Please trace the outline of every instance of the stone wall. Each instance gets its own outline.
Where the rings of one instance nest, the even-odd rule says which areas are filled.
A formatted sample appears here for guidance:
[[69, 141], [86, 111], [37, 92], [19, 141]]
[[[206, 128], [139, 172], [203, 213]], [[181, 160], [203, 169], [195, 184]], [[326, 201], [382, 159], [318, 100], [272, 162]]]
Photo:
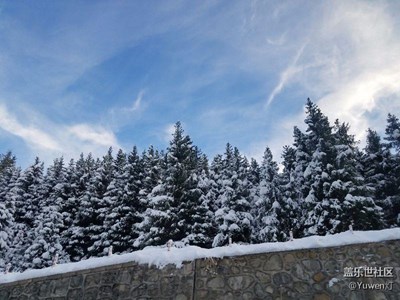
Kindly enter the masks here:
[[194, 268], [194, 262], [186, 263], [182, 268], [178, 269], [173, 266], [168, 266], [162, 269], [145, 265], [139, 265], [135, 263], [129, 263], [57, 275], [0, 285], [0, 300], [31, 300], [35, 299], [52, 300], [64, 300], [68, 299], [79, 300], [91, 300], [100, 299], [105, 300], [124, 299], [170, 299], [189, 300], [193, 298]]
[[[230, 299], [314, 299], [319, 300], [334, 299], [400, 299], [400, 240], [385, 242], [344, 246], [340, 247], [311, 249], [230, 257], [219, 259], [202, 259], [186, 263], [179, 270], [173, 266], [168, 266], [162, 269], [131, 263], [111, 266], [0, 285], [0, 299], [47, 299], [86, 299], [187, 299]], [[369, 277], [349, 278], [344, 276], [345, 268], [364, 266], [378, 269], [383, 267], [393, 268], [393, 277]]]
[[[196, 261], [195, 288], [195, 300], [204, 299], [261, 299], [265, 300], [274, 299], [314, 299], [318, 300], [369, 299], [374, 300], [387, 299], [400, 300], [400, 240], [381, 243], [361, 244], [330, 248], [323, 248], [251, 255], [219, 259], [212, 259]], [[381, 278], [368, 277], [352, 278], [344, 277], [344, 268], [364, 266], [373, 267], [391, 267], [394, 274], [393, 277]], [[379, 287], [385, 288], [385, 286], [362, 286], [362, 283], [378, 284], [390, 283], [386, 287], [392, 290], [378, 290]], [[349, 285], [356, 281], [355, 289], [351, 290]], [[357, 282], [361, 283], [360, 289]]]

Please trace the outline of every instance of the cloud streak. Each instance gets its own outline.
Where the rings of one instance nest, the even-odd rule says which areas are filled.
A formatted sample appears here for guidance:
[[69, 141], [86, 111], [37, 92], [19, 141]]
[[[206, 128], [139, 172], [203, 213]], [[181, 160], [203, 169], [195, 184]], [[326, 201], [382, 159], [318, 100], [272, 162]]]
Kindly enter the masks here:
[[117, 148], [121, 148], [115, 134], [110, 130], [95, 124], [77, 124], [68, 126], [61, 124], [56, 124], [44, 119], [33, 118], [27, 126], [20, 121], [21, 118], [11, 113], [4, 105], [0, 105], [0, 128], [6, 131], [10, 134], [18, 137], [30, 148], [35, 155], [40, 155], [41, 158], [49, 162], [56, 157], [63, 156], [68, 159], [75, 158], [82, 152], [87, 153], [91, 152], [95, 156], [99, 157], [103, 155], [110, 146]]
[[28, 144], [34, 148], [39, 148], [45, 150], [60, 151], [62, 148], [58, 141], [51, 136], [47, 133], [40, 129], [35, 126], [31, 125], [26, 126], [20, 123], [17, 118], [12, 115], [5, 106], [0, 104], [0, 128], [12, 134], [21, 138]]
[[280, 79], [278, 83], [274, 88], [268, 98], [267, 103], [267, 107], [268, 107], [279, 93], [283, 90], [285, 86], [289, 84], [292, 78], [305, 68], [302, 67], [297, 65], [300, 58], [303, 53], [305, 48], [307, 45], [307, 43], [304, 43], [296, 53], [292, 61], [288, 67], [280, 74]]

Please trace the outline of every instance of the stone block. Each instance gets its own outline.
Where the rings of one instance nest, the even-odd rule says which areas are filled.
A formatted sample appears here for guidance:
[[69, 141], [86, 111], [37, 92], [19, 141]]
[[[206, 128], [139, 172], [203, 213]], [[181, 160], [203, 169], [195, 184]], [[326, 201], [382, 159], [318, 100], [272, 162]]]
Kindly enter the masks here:
[[325, 279], [326, 279], [327, 276], [323, 273], [321, 272], [319, 272], [315, 274], [314, 273], [313, 277], [312, 277], [315, 282], [319, 283], [323, 281]]
[[96, 273], [92, 274], [89, 274], [85, 276], [84, 283], [85, 288], [87, 288], [97, 286], [100, 284], [101, 280], [101, 273]]
[[299, 262], [295, 264], [294, 264], [291, 270], [291, 273], [296, 279], [301, 280], [308, 280], [312, 277], [311, 276], [310, 272], [307, 272], [303, 265]]
[[48, 297], [52, 295], [52, 293], [54, 286], [54, 281], [43, 281], [45, 282], [41, 282], [39, 286], [38, 296], [42, 298], [44, 297]]
[[101, 286], [100, 286], [99, 290], [99, 294], [101, 297], [110, 296], [112, 295], [112, 286], [107, 285], [103, 285]]
[[241, 299], [246, 300], [253, 300], [255, 297], [253, 293], [248, 291], [246, 292], [244, 292], [240, 297]]
[[255, 275], [258, 281], [262, 283], [263, 284], [267, 284], [271, 282], [271, 275], [268, 273], [261, 271], [256, 271]]
[[54, 280], [54, 286], [53, 293], [55, 296], [62, 297], [67, 295], [69, 284], [69, 278], [60, 278]]
[[136, 285], [132, 288], [131, 289], [130, 294], [133, 299], [140, 298], [138, 297], [146, 295], [148, 288], [146, 283], [141, 283], [138, 285]]
[[72, 300], [83, 299], [83, 290], [81, 289], [71, 289], [68, 291], [67, 298], [68, 300]]
[[119, 282], [123, 284], [130, 284], [132, 277], [131, 278], [131, 273], [127, 270], [123, 270], [122, 272], [121, 270], [120, 276], [120, 280]]
[[310, 284], [307, 282], [294, 282], [293, 287], [294, 291], [295, 291], [299, 294], [308, 294], [312, 292], [312, 288]]
[[89, 300], [96, 300], [99, 292], [99, 289], [96, 287], [92, 287], [88, 288], [85, 288], [84, 293], [84, 298], [82, 299]]
[[115, 284], [112, 289], [113, 298], [117, 299], [122, 298], [126, 298], [129, 296], [130, 292], [130, 286], [127, 284]]
[[313, 272], [315, 273], [321, 271], [322, 268], [321, 263], [319, 260], [313, 259], [307, 259], [302, 261], [303, 266], [305, 267], [307, 271]]
[[207, 287], [211, 289], [221, 289], [225, 287], [225, 282], [223, 278], [221, 277], [217, 277], [212, 279], [207, 282]]
[[239, 267], [235, 266], [234, 266], [230, 268], [230, 273], [232, 274], [236, 274], [234, 275], [241, 273], [241, 271]]
[[264, 260], [263, 260], [259, 258], [256, 257], [249, 260], [249, 262], [250, 267], [251, 267], [255, 269], [263, 268], [262, 267], [264, 263]]
[[227, 281], [229, 288], [230, 288], [235, 291], [243, 291], [249, 288], [250, 286], [253, 282], [253, 278], [249, 276], [235, 276], [233, 277], [229, 277]]
[[82, 287], [83, 283], [83, 276], [81, 275], [75, 275], [70, 278], [70, 287], [73, 289]]
[[272, 254], [266, 262], [264, 266], [264, 270], [269, 271], [271, 271], [275, 270], [275, 271], [284, 269], [283, 268], [283, 261], [280, 255], [276, 254]]
[[289, 284], [293, 281], [292, 276], [285, 272], [280, 272], [273, 275], [273, 283], [277, 286], [284, 286]]
[[283, 260], [284, 266], [286, 270], [290, 270], [295, 263], [296, 262], [296, 258], [292, 253], [288, 253], [288, 254], [283, 255]]
[[101, 284], [113, 284], [118, 282], [119, 276], [119, 271], [114, 270], [112, 271], [106, 271], [101, 274]]
[[325, 262], [324, 267], [325, 272], [329, 274], [330, 275], [335, 275], [341, 272], [343, 272], [343, 270], [341, 267], [340, 263], [339, 263], [335, 260], [327, 260], [329, 261]]

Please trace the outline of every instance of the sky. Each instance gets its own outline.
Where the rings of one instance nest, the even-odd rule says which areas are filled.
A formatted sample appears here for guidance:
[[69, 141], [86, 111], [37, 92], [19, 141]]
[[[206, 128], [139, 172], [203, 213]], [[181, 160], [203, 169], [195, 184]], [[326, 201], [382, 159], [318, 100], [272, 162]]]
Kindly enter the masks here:
[[183, 1], [179, 0], [163, 1], [0, 1], [0, 154], [10, 150], [16, 155], [18, 164], [25, 168], [38, 156], [49, 165], [55, 157], [78, 158], [81, 152], [102, 157], [110, 146], [129, 152], [135, 144], [141, 152], [151, 145], [163, 150], [168, 147], [174, 123], [181, 121], [186, 132], [197, 146], [211, 158], [223, 152], [228, 141], [248, 157], [261, 158], [266, 146], [272, 149], [275, 159], [279, 161], [282, 147], [292, 143], [293, 126], [304, 128], [304, 105], [308, 97], [319, 106], [332, 122], [337, 118], [351, 124], [351, 131], [362, 144], [369, 126], [383, 134], [388, 112], [400, 116], [400, 1]]

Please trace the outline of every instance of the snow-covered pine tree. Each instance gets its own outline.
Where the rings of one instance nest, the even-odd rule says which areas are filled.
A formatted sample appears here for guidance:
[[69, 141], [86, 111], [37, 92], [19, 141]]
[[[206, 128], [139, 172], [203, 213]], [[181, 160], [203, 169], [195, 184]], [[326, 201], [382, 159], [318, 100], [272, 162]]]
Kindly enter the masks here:
[[89, 214], [87, 216], [88, 226], [84, 228], [85, 235], [90, 237], [91, 241], [90, 245], [87, 249], [87, 257], [100, 256], [105, 254], [107, 250], [103, 249], [102, 244], [102, 234], [104, 233], [104, 229], [103, 225], [110, 208], [109, 198], [105, 199], [105, 195], [109, 186], [112, 182], [113, 178], [114, 160], [112, 153], [113, 149], [110, 147], [107, 153], [99, 163], [92, 179], [89, 185], [89, 192], [86, 203], [82, 203], [82, 205], [89, 209], [86, 205], [90, 206]]
[[26, 262], [24, 255], [25, 251], [32, 243], [34, 235], [33, 232], [35, 219], [39, 212], [39, 200], [43, 194], [44, 165], [37, 157], [34, 163], [22, 172], [9, 192], [7, 196], [15, 205], [15, 212], [14, 217], [15, 221], [15, 225], [13, 229], [13, 241], [12, 248], [10, 252], [13, 257], [13, 266], [14, 270], [23, 270]]
[[64, 163], [63, 158], [55, 159], [53, 164], [48, 169], [45, 177], [43, 183], [42, 193], [39, 199], [39, 204], [40, 210], [34, 221], [34, 225], [32, 237], [32, 243], [25, 251], [25, 258], [24, 269], [33, 269], [51, 266], [53, 258], [57, 255], [60, 263], [64, 263], [69, 261], [69, 257], [61, 245], [61, 233], [64, 228], [63, 215], [62, 217], [61, 208], [64, 202], [69, 196], [65, 193], [68, 189], [67, 175]]
[[16, 211], [15, 218], [17, 223], [25, 224], [28, 228], [32, 228], [36, 216], [38, 212], [39, 208], [38, 202], [42, 193], [43, 183], [43, 179], [44, 165], [37, 156], [35, 162], [25, 170], [18, 179], [17, 184], [11, 192], [13, 195], [11, 196], [15, 199]]
[[136, 146], [134, 146], [131, 152], [128, 154], [127, 163], [124, 170], [124, 176], [127, 181], [123, 195], [123, 207], [121, 214], [123, 215], [121, 224], [122, 240], [123, 247], [128, 251], [133, 251], [139, 248], [137, 242], [141, 234], [140, 225], [144, 219], [143, 213], [147, 207], [146, 198], [142, 199], [140, 192], [142, 191], [145, 173], [143, 162], [138, 153]]
[[384, 139], [387, 141], [386, 148], [390, 151], [388, 160], [387, 158], [388, 169], [385, 173], [385, 180], [387, 184], [385, 206], [389, 210], [389, 214], [386, 215], [386, 219], [388, 226], [393, 227], [400, 226], [400, 121], [396, 116], [392, 114], [388, 114], [386, 130], [385, 131], [386, 135]]
[[15, 190], [17, 187], [17, 182], [19, 177], [21, 173], [21, 169], [16, 167], [17, 168], [13, 168], [12, 174], [7, 188], [3, 192], [1, 196], [4, 202], [6, 208], [11, 216], [7, 223], [10, 225], [6, 230], [8, 235], [8, 242], [9, 240], [8, 248], [3, 257], [3, 262], [8, 263], [13, 262], [12, 270], [17, 271], [23, 262], [23, 247], [20, 247], [20, 245], [24, 245], [24, 241], [18, 241], [17, 235], [22, 226], [15, 221], [15, 201], [16, 199]]
[[14, 220], [15, 207], [13, 201], [7, 195], [15, 183], [19, 173], [16, 167], [16, 157], [10, 152], [8, 152], [4, 155], [0, 155], [0, 272], [2, 272], [11, 258], [11, 250], [13, 238], [13, 228], [15, 227]]
[[146, 211], [146, 218], [145, 222], [150, 228], [147, 235], [145, 244], [164, 244], [170, 239], [177, 241], [182, 241], [192, 232], [193, 220], [191, 217], [191, 213], [199, 204], [201, 194], [197, 188], [197, 174], [198, 156], [196, 151], [189, 136], [184, 134], [181, 122], [176, 122], [175, 129], [166, 156], [166, 163], [165, 176], [161, 182], [152, 190], [148, 197], [149, 201], [149, 207]]
[[306, 134], [303, 139], [310, 158], [306, 163], [306, 167], [302, 175], [304, 179], [302, 191], [304, 199], [302, 206], [303, 216], [304, 235], [309, 235], [318, 234], [323, 235], [329, 232], [334, 232], [339, 222], [336, 218], [340, 211], [340, 205], [337, 199], [329, 199], [327, 194], [330, 186], [330, 171], [332, 167], [330, 163], [333, 158], [333, 145], [332, 128], [327, 117], [322, 113], [319, 107], [308, 99], [306, 105], [306, 117], [305, 122], [307, 126]]
[[341, 123], [336, 119], [334, 136], [335, 144], [335, 156], [334, 167], [331, 173], [332, 183], [328, 194], [331, 199], [338, 199], [342, 209], [342, 213], [336, 218], [340, 223], [337, 227], [336, 232], [344, 231], [348, 230], [349, 225], [354, 222], [353, 228], [359, 230], [381, 229], [383, 225], [382, 208], [376, 205], [370, 194], [360, 171], [359, 162], [361, 160], [358, 156], [359, 152], [353, 135], [349, 134], [349, 124]]
[[69, 255], [71, 261], [79, 261], [87, 255], [87, 249], [91, 244], [90, 236], [86, 236], [86, 229], [90, 224], [90, 218], [93, 213], [90, 204], [91, 191], [89, 190], [89, 186], [93, 179], [94, 174], [99, 164], [94, 160], [92, 155], [90, 153], [86, 158], [82, 153], [76, 163], [72, 161], [69, 166], [68, 173], [71, 177], [70, 178], [72, 194], [68, 199], [63, 207], [63, 216], [69, 225], [68, 229], [63, 232], [62, 239], [65, 249]]
[[255, 203], [255, 209], [254, 213], [255, 219], [253, 233], [253, 240], [257, 243], [283, 241], [286, 234], [281, 225], [281, 221], [285, 216], [282, 215], [282, 196], [280, 192], [279, 185], [278, 164], [273, 159], [271, 150], [267, 147], [265, 150], [260, 168], [260, 182], [258, 186], [258, 193], [259, 197]]
[[280, 221], [281, 225], [281, 231], [285, 233], [284, 240], [288, 240], [289, 232], [292, 231], [294, 237], [298, 238], [303, 236], [301, 220], [303, 216], [300, 205], [302, 203], [302, 199], [301, 187], [299, 187], [296, 181], [296, 152], [295, 148], [288, 146], [284, 146], [282, 154], [283, 162], [283, 171], [280, 175], [280, 183], [279, 185], [282, 197], [282, 204], [281, 208], [283, 217]]
[[400, 151], [400, 122], [398, 118], [394, 115], [389, 113], [387, 119], [387, 125], [385, 131], [386, 135], [385, 140], [389, 141], [388, 142], [388, 147], [393, 149], [397, 151], [398, 154]]
[[[392, 189], [390, 185], [390, 181], [387, 181], [386, 174], [390, 173], [390, 166], [391, 154], [389, 150], [385, 149], [377, 132], [368, 128], [367, 132], [366, 143], [366, 147], [364, 148], [364, 152], [361, 156], [360, 170], [365, 180], [366, 189], [377, 205], [382, 207], [384, 215], [384, 222], [386, 223], [389, 216], [392, 212], [392, 207], [386, 201]], [[384, 225], [387, 227], [387, 224]]]
[[106, 251], [111, 244], [113, 247], [113, 251], [119, 253], [133, 250], [133, 244], [136, 238], [134, 227], [138, 220], [136, 217], [138, 207], [138, 194], [140, 187], [140, 174], [141, 174], [139, 157], [135, 146], [127, 158], [121, 149], [117, 154], [114, 164], [113, 178], [104, 196], [104, 201], [109, 206], [108, 213], [105, 217], [104, 226], [104, 232], [102, 235], [104, 242], [103, 246]]
[[329, 152], [323, 139], [321, 139], [306, 170], [304, 176], [309, 183], [311, 183], [309, 192], [305, 200], [305, 205], [307, 213], [304, 224], [305, 228], [304, 235], [324, 235], [328, 233], [335, 233], [341, 221], [338, 219], [342, 213], [342, 209], [341, 204], [334, 194], [329, 193], [331, 186], [331, 179], [330, 172], [332, 168], [329, 162]]
[[226, 149], [222, 162], [222, 166], [221, 173], [216, 182], [219, 190], [216, 202], [219, 208], [215, 213], [216, 221], [218, 225], [218, 233], [215, 237], [213, 243], [213, 247], [223, 245], [228, 243], [229, 237], [234, 242], [243, 242], [248, 243], [251, 239], [251, 233], [253, 218], [251, 214], [251, 206], [249, 200], [250, 190], [247, 178], [248, 168], [248, 163], [245, 157], [241, 156], [238, 149], [234, 148], [228, 143]]
[[139, 202], [140, 206], [143, 211], [139, 211], [137, 217], [142, 221], [135, 224], [135, 230], [137, 230], [138, 237], [136, 239], [133, 244], [134, 248], [141, 248], [147, 245], [156, 244], [156, 242], [151, 240], [151, 236], [150, 232], [152, 229], [152, 213], [153, 211], [151, 205], [149, 204], [152, 196], [151, 194], [154, 188], [163, 182], [162, 181], [165, 171], [165, 165], [163, 156], [151, 145], [147, 150], [143, 152], [140, 160], [143, 173], [141, 177], [140, 189], [138, 195]]
[[195, 146], [192, 155], [192, 163], [191, 163], [193, 170], [186, 184], [188, 189], [187, 196], [188, 202], [186, 216], [188, 229], [184, 242], [192, 245], [196, 245], [201, 247], [210, 248], [216, 232], [216, 227], [213, 210], [215, 198], [211, 188], [212, 182], [209, 177], [208, 164], [207, 157], [196, 147]]

